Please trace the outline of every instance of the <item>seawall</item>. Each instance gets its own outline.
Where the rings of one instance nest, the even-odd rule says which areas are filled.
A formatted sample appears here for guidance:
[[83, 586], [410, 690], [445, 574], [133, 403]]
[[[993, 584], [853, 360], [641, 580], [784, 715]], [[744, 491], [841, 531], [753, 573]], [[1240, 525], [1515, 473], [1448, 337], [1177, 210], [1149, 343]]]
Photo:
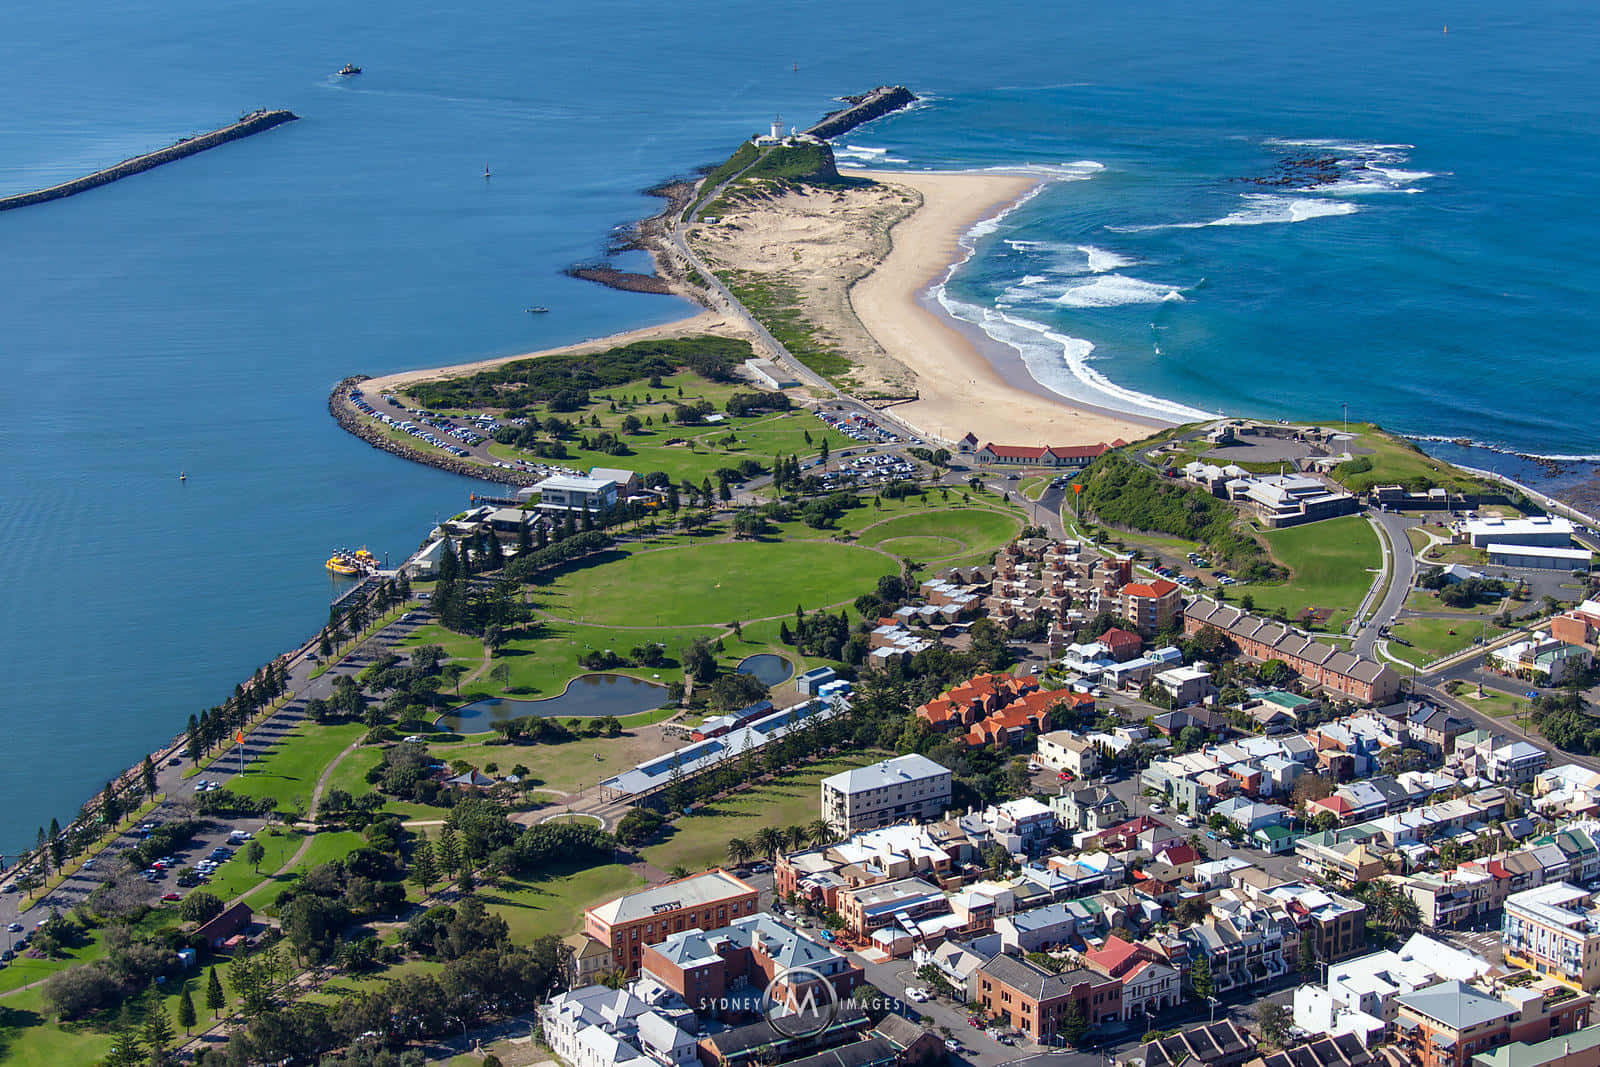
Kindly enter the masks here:
[[903, 86], [880, 86], [863, 95], [843, 97], [851, 105], [844, 109], [830, 113], [804, 133], [824, 139], [830, 139], [841, 135], [867, 122], [914, 103], [918, 98]]
[[288, 110], [264, 110], [250, 113], [238, 122], [195, 137], [186, 138], [168, 147], [124, 160], [110, 167], [58, 185], [0, 199], [0, 211], [10, 210], [71, 196], [238, 139], [258, 133], [299, 118]]
[[448, 472], [480, 480], [518, 486], [533, 486], [543, 480], [542, 475], [506, 468], [495, 468], [441, 453], [408, 448], [390, 438], [371, 420], [353, 408], [348, 401], [349, 390], [370, 378], [366, 375], [356, 375], [340, 380], [328, 397], [328, 411], [342, 428], [373, 446], [405, 460], [426, 464]]

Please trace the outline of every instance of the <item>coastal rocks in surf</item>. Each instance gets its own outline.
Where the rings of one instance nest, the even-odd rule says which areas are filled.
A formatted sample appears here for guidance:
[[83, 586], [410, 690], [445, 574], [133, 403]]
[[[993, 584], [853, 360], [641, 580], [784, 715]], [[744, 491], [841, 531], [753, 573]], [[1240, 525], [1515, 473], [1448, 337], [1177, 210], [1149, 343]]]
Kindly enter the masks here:
[[[1344, 162], [1336, 157], [1318, 156], [1293, 156], [1280, 159], [1269, 175], [1235, 178], [1237, 182], [1269, 187], [1285, 187], [1306, 188], [1337, 183], [1345, 177]], [[1364, 169], [1364, 164], [1356, 164], [1355, 169]]]

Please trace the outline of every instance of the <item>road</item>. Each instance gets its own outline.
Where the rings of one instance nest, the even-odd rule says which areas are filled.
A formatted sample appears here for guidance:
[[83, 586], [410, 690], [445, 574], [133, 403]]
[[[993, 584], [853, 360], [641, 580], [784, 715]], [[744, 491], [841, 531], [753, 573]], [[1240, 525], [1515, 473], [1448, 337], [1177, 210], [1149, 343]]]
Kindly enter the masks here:
[[1370, 658], [1374, 656], [1374, 647], [1384, 628], [1391, 624], [1402, 608], [1415, 580], [1416, 564], [1414, 553], [1406, 529], [1420, 525], [1420, 519], [1395, 512], [1369, 512], [1368, 517], [1378, 531], [1388, 574], [1388, 584], [1382, 598], [1356, 636], [1353, 647], [1357, 654]]

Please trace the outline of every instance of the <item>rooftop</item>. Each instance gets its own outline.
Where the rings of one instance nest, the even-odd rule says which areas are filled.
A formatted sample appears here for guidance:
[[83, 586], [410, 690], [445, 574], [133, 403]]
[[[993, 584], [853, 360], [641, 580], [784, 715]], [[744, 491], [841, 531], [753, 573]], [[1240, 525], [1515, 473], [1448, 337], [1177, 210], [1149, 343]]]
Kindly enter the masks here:
[[602, 921], [613, 925], [645, 918], [668, 911], [698, 906], [746, 894], [755, 894], [758, 890], [723, 870], [717, 869], [619, 897], [589, 909], [589, 913]]

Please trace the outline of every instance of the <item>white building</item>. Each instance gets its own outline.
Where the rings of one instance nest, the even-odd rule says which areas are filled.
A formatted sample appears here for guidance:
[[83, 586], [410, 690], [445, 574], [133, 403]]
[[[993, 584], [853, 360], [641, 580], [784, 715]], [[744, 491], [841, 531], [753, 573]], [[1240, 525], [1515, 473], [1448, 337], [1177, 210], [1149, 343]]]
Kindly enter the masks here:
[[1380, 1042], [1397, 1017], [1397, 996], [1433, 985], [1446, 978], [1473, 979], [1487, 973], [1491, 966], [1482, 958], [1417, 933], [1397, 951], [1382, 951], [1327, 966], [1325, 987], [1306, 985], [1296, 990], [1294, 1001], [1295, 1025], [1308, 1033], [1332, 1036], [1355, 1032], [1366, 1045], [1375, 1037]]
[[672, 994], [653, 984], [647, 999], [638, 995], [644, 985], [636, 982], [621, 991], [595, 985], [560, 994], [539, 1009], [546, 1040], [555, 1054], [572, 1067], [691, 1067], [696, 1061], [696, 1040], [680, 1023], [693, 1024], [693, 1014]]
[[912, 819], [937, 818], [951, 801], [951, 772], [917, 753], [896, 758], [841, 772], [824, 779], [821, 783], [821, 818], [837, 831], [845, 834]]
[[1511, 545], [1565, 548], [1570, 545], [1575, 526], [1568, 520], [1557, 516], [1537, 516], [1529, 518], [1507, 519], [1495, 515], [1466, 521], [1461, 526], [1461, 530], [1473, 548], [1487, 549], [1492, 545]]
[[606, 511], [617, 504], [617, 484], [613, 480], [569, 475], [552, 475], [534, 486], [540, 496], [539, 509], [551, 512], [592, 511]]

